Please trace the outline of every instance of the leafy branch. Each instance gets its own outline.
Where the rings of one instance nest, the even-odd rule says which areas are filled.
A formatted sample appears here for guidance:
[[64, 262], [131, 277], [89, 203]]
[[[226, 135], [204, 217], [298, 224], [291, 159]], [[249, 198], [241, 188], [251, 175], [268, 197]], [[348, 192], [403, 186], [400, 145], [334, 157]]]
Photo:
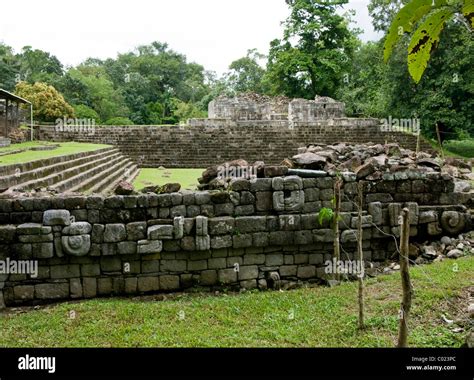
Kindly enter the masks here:
[[[412, 34], [411, 40], [408, 49], [408, 70], [415, 83], [419, 83], [425, 71], [431, 56], [432, 51], [437, 47], [440, 39], [440, 35], [446, 24], [452, 18], [461, 19], [471, 32], [474, 25], [474, 0], [412, 0], [401, 9], [396, 16], [388, 32], [384, 46], [384, 61], [387, 62], [391, 55], [394, 47], [404, 34]], [[414, 31], [414, 26], [419, 24], [418, 28]]]

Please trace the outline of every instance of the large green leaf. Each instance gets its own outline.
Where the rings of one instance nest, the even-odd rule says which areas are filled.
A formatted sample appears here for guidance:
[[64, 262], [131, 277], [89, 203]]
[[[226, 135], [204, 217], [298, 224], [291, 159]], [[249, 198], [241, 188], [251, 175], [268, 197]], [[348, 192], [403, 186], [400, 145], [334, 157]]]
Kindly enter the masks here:
[[464, 6], [462, 10], [464, 17], [467, 19], [471, 26], [472, 27], [474, 28], [474, 0], [465, 0]]
[[440, 34], [444, 27], [445, 23], [453, 14], [453, 10], [448, 8], [444, 8], [435, 10], [426, 18], [414, 33], [408, 48], [408, 68], [411, 76], [417, 84], [419, 82], [427, 66], [432, 50], [435, 49], [439, 41]]
[[[413, 0], [401, 8], [391, 25], [384, 44], [384, 60], [387, 62], [392, 52], [393, 48], [404, 33], [410, 33], [417, 22], [433, 8], [433, 0]], [[436, 1], [434, 6], [438, 5]]]

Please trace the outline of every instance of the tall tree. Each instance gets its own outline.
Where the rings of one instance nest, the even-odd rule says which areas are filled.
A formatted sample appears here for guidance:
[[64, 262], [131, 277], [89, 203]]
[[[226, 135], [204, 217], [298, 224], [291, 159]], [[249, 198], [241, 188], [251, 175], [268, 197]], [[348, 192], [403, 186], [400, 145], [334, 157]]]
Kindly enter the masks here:
[[404, 5], [410, 0], [370, 0], [368, 7], [369, 14], [372, 19], [372, 24], [375, 30], [378, 31], [387, 32], [392, 22], [396, 15], [403, 5]]
[[262, 81], [265, 74], [265, 69], [260, 65], [259, 61], [263, 60], [266, 57], [255, 49], [249, 49], [246, 56], [232, 62], [229, 67], [230, 71], [227, 75], [227, 80], [232, 91], [239, 93], [249, 92], [260, 93], [265, 93], [265, 88]]
[[316, 95], [333, 96], [352, 57], [354, 49], [357, 43], [357, 32], [349, 29], [349, 15], [341, 16], [336, 11], [349, 2], [345, 0], [286, 0], [290, 10], [290, 15], [284, 23], [284, 40], [274, 40], [271, 44], [267, 69], [266, 82], [270, 88], [270, 92], [274, 94], [283, 94], [292, 97], [312, 98]]
[[360, 45], [356, 50], [347, 72], [343, 74], [343, 79], [341, 85], [337, 91], [336, 98], [346, 104], [346, 111], [348, 115], [355, 116], [386, 118], [392, 90], [392, 86], [387, 79], [388, 71], [392, 70], [391, 64], [388, 66], [383, 63], [383, 42], [374, 42], [360, 43]]
[[24, 46], [20, 54], [17, 54], [17, 58], [20, 65], [20, 74], [22, 75], [22, 79], [30, 83], [41, 82], [46, 82], [54, 86], [63, 74], [63, 67], [58, 58], [47, 52], [38, 49], [34, 49], [30, 46]]
[[9, 91], [13, 91], [15, 86], [16, 82], [20, 80], [20, 65], [17, 58], [14, 54], [12, 48], [0, 42], [0, 87]]

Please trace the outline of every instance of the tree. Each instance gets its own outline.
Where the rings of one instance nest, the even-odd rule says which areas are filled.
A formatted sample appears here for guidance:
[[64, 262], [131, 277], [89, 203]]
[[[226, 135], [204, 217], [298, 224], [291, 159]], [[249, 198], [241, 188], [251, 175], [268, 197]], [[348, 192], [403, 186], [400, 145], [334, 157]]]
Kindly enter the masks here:
[[402, 6], [406, 4], [410, 0], [371, 0], [368, 6], [369, 15], [371, 16], [373, 26], [376, 31], [380, 31], [387, 32], [393, 20], [398, 12]]
[[51, 54], [38, 49], [34, 49], [30, 46], [25, 46], [17, 57], [20, 67], [21, 78], [29, 83], [44, 82], [55, 86], [63, 74], [63, 67], [58, 58]]
[[200, 101], [211, 91], [206, 81], [206, 73], [203, 67], [195, 63], [188, 63], [186, 57], [169, 49], [167, 44], [156, 42], [149, 45], [139, 46], [135, 51], [120, 55], [116, 60], [109, 59], [104, 62], [104, 67], [116, 89], [120, 90], [130, 111], [129, 116], [135, 123], [146, 124], [176, 123], [177, 119], [173, 114], [173, 99], [179, 99], [184, 102], [201, 105]]
[[418, 84], [411, 81], [406, 63], [406, 48], [408, 44], [408, 37], [403, 39], [401, 44], [395, 48], [387, 67], [385, 86], [390, 89], [390, 97], [388, 101], [387, 114], [399, 118], [420, 118], [422, 131], [425, 135], [433, 137], [436, 124], [439, 126], [443, 139], [454, 139], [461, 133], [474, 133], [474, 69], [471, 58], [474, 54], [474, 42], [470, 33], [460, 23], [453, 20], [448, 23], [443, 34], [443, 42], [432, 54], [429, 66]]
[[55, 121], [58, 118], [69, 118], [74, 117], [74, 109], [66, 102], [61, 94], [52, 86], [45, 83], [37, 82], [35, 84], [31, 84], [24, 82], [20, 82], [16, 85], [15, 92], [17, 95], [30, 101], [33, 105], [34, 117], [40, 121], [51, 122]]
[[239, 93], [251, 92], [256, 93], [265, 93], [265, 88], [262, 80], [266, 70], [258, 62], [266, 57], [262, 54], [258, 53], [257, 49], [249, 49], [246, 56], [232, 62], [229, 67], [230, 71], [227, 75], [227, 79], [229, 86], [234, 92]]
[[72, 76], [69, 71], [58, 81], [57, 87], [59, 91], [63, 94], [65, 98], [70, 104], [79, 105], [84, 105], [90, 108], [93, 106], [90, 92], [88, 86], [79, 79]]
[[133, 123], [130, 119], [123, 117], [115, 117], [106, 121], [104, 124], [105, 125], [121, 126], [125, 125], [125, 126], [129, 125], [133, 125]]
[[100, 118], [97, 112], [93, 109], [85, 105], [81, 104], [73, 106], [75, 114], [76, 117], [82, 119], [89, 119], [94, 120], [96, 124], [100, 124]]
[[[408, 33], [413, 33], [408, 49], [408, 67], [411, 78], [418, 84], [422, 76], [425, 71], [431, 56], [432, 51], [436, 49], [440, 40], [440, 35], [448, 21], [455, 17], [471, 32], [474, 25], [474, 0], [412, 0], [401, 9], [400, 9], [391, 25], [386, 38], [384, 48], [384, 59], [386, 63], [391, 55], [395, 45], [403, 34]], [[419, 24], [418, 28], [413, 32], [413, 27]]]
[[389, 103], [391, 98], [392, 86], [387, 79], [388, 71], [395, 69], [390, 65], [385, 65], [382, 60], [383, 52], [383, 44], [380, 42], [371, 42], [361, 43], [355, 51], [347, 73], [343, 73], [343, 79], [341, 85], [337, 91], [336, 98], [346, 104], [346, 114], [353, 116], [357, 116], [386, 118]]
[[87, 105], [91, 106], [98, 114], [101, 120], [107, 120], [113, 117], [127, 116], [129, 111], [125, 104], [121, 91], [115, 88], [113, 83], [109, 78], [104, 68], [99, 62], [92, 60], [88, 60], [74, 69], [69, 70], [68, 74], [75, 83], [79, 83], [86, 87], [88, 96], [90, 100]]
[[13, 91], [17, 81], [20, 79], [19, 68], [19, 63], [17, 59], [13, 53], [13, 49], [9, 46], [8, 46], [0, 42], [0, 88], [3, 88], [9, 91]]
[[173, 113], [174, 117], [181, 123], [185, 122], [189, 119], [194, 118], [203, 118], [207, 117], [207, 112], [203, 111], [199, 107], [192, 103], [187, 103], [175, 98], [173, 101], [174, 108]]
[[334, 96], [343, 74], [347, 69], [357, 42], [357, 32], [349, 29], [349, 15], [341, 16], [337, 14], [337, 10], [347, 3], [347, 0], [335, 0], [330, 2], [322, 0], [286, 0], [291, 12], [284, 24], [285, 28], [283, 40], [274, 40], [271, 44], [265, 82], [269, 87], [272, 94], [282, 94], [292, 97], [314, 98], [315, 95]]

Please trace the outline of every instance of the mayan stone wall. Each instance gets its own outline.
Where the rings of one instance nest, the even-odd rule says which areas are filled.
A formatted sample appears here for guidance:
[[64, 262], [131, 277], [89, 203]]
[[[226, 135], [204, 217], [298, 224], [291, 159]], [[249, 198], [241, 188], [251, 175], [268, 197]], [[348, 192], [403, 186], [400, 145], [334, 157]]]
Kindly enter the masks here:
[[[37, 131], [36, 137], [42, 140], [55, 141], [72, 141], [111, 144], [116, 146], [125, 154], [129, 156], [141, 167], [202, 168], [239, 158], [252, 162], [263, 160], [267, 164], [278, 164], [286, 157], [292, 157], [299, 147], [317, 143], [333, 144], [338, 142], [383, 144], [387, 142], [397, 142], [402, 146], [414, 150], [416, 146], [416, 136], [407, 134], [381, 131], [379, 120], [371, 119], [341, 118], [330, 120], [321, 120], [311, 123], [293, 122], [290, 126], [288, 121], [245, 121], [235, 122], [230, 120], [210, 119], [192, 119], [187, 126], [97, 126], [93, 134], [78, 132], [57, 131], [54, 126], [42, 126]], [[423, 143], [421, 149], [430, 149], [429, 144]]]
[[[333, 251], [334, 232], [327, 221], [318, 222], [321, 207], [332, 207], [335, 177], [305, 178], [289, 176], [248, 180], [233, 180], [230, 191], [190, 192], [105, 197], [94, 195], [38, 198], [0, 199], [0, 261], [36, 260], [40, 267], [35, 279], [26, 274], [0, 274], [0, 306], [114, 295], [134, 295], [165, 291], [185, 290], [192, 287], [215, 289], [222, 287], [251, 289], [283, 286], [301, 281], [316, 281], [324, 276], [324, 262], [330, 259]], [[452, 177], [438, 173], [400, 172], [386, 174], [378, 181], [364, 182], [363, 245], [365, 260], [381, 261], [391, 257], [396, 250], [393, 236], [400, 236], [399, 217], [402, 206], [410, 210], [411, 235], [413, 239], [444, 235], [456, 235], [471, 227], [471, 219], [463, 205], [465, 195], [453, 193], [454, 183]], [[343, 178], [342, 206], [340, 241], [349, 261], [354, 259], [356, 250], [357, 210], [353, 201], [356, 197], [358, 184], [353, 173], [344, 173]]]
[[312, 123], [319, 120], [339, 118], [345, 118], [345, 107], [344, 103], [338, 102], [331, 98], [317, 96], [314, 100], [300, 99], [291, 99], [284, 97], [271, 97], [254, 94], [247, 94], [231, 98], [227, 97], [219, 97], [209, 103], [208, 112], [209, 119], [226, 119], [238, 121], [284, 120], [292, 122]]

